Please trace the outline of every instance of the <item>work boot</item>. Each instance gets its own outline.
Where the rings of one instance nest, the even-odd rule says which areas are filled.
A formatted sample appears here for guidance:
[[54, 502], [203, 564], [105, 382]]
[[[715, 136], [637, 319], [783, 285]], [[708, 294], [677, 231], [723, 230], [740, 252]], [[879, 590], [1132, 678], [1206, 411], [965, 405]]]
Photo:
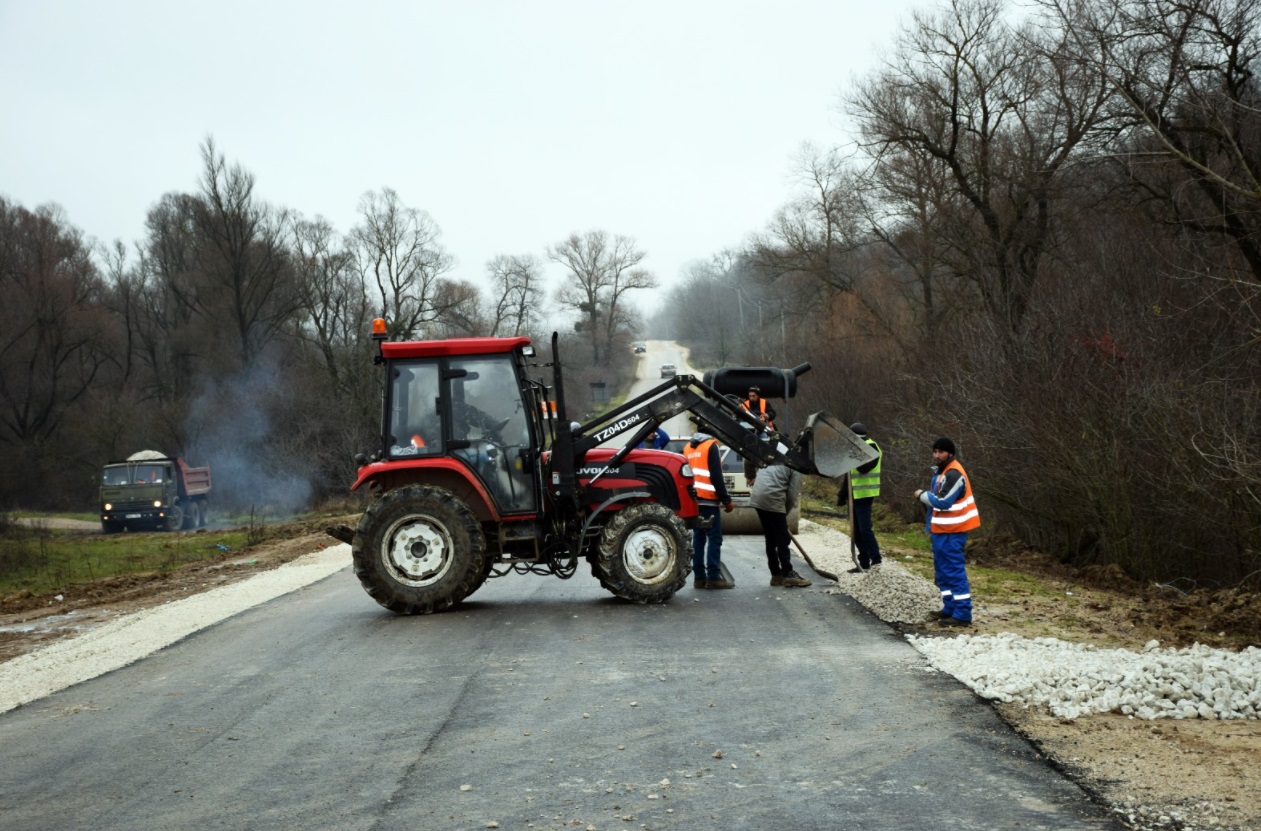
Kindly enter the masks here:
[[777, 586], [784, 586], [784, 577], [781, 575], [772, 575], [770, 579], [770, 586], [774, 587]]
[[955, 627], [962, 628], [970, 627], [972, 622], [950, 616], [941, 618], [938, 622], [939, 627], [953, 628]]
[[867, 570], [859, 566], [855, 566], [855, 567], [848, 569], [846, 573], [851, 574], [856, 574], [865, 573]]
[[708, 580], [706, 588], [711, 589], [733, 589], [737, 586], [734, 582], [721, 578], [718, 579]]
[[706, 589], [710, 588], [710, 581], [706, 580], [707, 579], [695, 578], [693, 585], [694, 589]]
[[786, 587], [808, 587], [812, 585], [812, 581], [801, 576], [794, 571], [787, 575], [783, 579], [783, 585]]

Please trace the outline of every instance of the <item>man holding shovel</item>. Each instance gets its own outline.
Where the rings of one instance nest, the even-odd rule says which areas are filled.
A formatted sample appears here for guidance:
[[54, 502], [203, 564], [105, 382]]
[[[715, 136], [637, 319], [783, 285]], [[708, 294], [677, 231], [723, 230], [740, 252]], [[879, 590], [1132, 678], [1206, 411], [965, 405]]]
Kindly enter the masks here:
[[799, 575], [792, 567], [790, 545], [792, 541], [786, 518], [796, 504], [803, 479], [802, 474], [781, 464], [775, 464], [757, 472], [752, 485], [749, 504], [755, 509], [762, 527], [769, 569], [771, 573], [770, 586], [807, 587], [813, 585], [811, 581]]
[[864, 424], [857, 422], [850, 426], [850, 430], [875, 451], [875, 457], [847, 475], [841, 486], [841, 492], [838, 496], [844, 496], [848, 502], [851, 527], [851, 554], [856, 553], [856, 565], [847, 572], [853, 574], [865, 572], [882, 564], [882, 557], [873, 527], [872, 510], [875, 498], [879, 495], [882, 454], [880, 447], [868, 434]]

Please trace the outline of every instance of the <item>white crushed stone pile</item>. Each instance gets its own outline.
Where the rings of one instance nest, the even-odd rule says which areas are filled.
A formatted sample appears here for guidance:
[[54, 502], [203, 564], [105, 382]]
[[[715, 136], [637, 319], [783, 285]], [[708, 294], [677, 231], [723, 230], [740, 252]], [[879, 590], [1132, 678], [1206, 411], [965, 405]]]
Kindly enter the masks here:
[[1261, 650], [1251, 646], [1239, 653], [1197, 645], [1180, 649], [1159, 647], [1157, 640], [1149, 642], [1142, 652], [1123, 649], [1107, 649], [1050, 638], [1029, 639], [1009, 634], [945, 638], [906, 636], [936, 669], [952, 674], [984, 698], [1046, 707], [1057, 717], [1072, 719], [1097, 713], [1116, 712], [1148, 720], [1159, 718], [1255, 719], [1261, 711]]
[[[1008, 633], [995, 635], [907, 636], [909, 642], [937, 669], [957, 678], [984, 698], [1046, 708], [1057, 717], [1071, 719], [1098, 713], [1114, 712], [1143, 719], [1171, 718], [1254, 719], [1261, 717], [1261, 649], [1252, 646], [1238, 653], [1197, 645], [1184, 649], [1162, 648], [1152, 640], [1143, 651], [1107, 649], [1050, 638], [1030, 639]], [[940, 594], [934, 585], [887, 558], [880, 568], [865, 574], [847, 574], [851, 566], [849, 537], [838, 531], [802, 519], [799, 539], [816, 571], [837, 581], [834, 590], [851, 596], [886, 622], [919, 624], [933, 619], [940, 608]], [[974, 598], [976, 617], [985, 617], [984, 598]]]
[[130, 664], [197, 631], [254, 606], [293, 591], [345, 568], [349, 562], [349, 546], [341, 544], [299, 558], [285, 565], [232, 584], [129, 615], [117, 619], [74, 638], [57, 642], [0, 665], [0, 713]]

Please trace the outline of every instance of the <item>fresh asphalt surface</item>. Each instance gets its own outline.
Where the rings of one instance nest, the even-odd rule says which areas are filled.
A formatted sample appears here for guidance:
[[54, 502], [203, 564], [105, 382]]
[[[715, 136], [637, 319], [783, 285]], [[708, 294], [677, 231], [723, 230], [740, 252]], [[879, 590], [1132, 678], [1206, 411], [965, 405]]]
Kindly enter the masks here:
[[723, 552], [739, 588], [729, 591], [682, 590], [665, 606], [636, 606], [613, 599], [582, 567], [572, 580], [516, 575], [490, 581], [457, 611], [426, 617], [396, 617], [371, 602], [347, 567], [332, 577], [227, 620], [128, 667], [0, 715], [0, 825], [7, 831], [39, 829], [587, 829], [1038, 829], [1118, 828], [1075, 786], [1058, 774], [962, 685], [935, 671], [900, 637], [848, 598], [814, 589], [769, 589], [759, 537], [729, 537]]

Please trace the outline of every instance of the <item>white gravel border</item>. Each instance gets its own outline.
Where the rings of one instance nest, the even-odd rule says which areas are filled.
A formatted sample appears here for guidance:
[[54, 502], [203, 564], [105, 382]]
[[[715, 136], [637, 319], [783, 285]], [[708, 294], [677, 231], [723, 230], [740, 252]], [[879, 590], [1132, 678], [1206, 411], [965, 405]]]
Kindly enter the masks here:
[[308, 554], [279, 567], [238, 582], [118, 618], [75, 637], [56, 642], [35, 651], [0, 664], [0, 713], [130, 664], [189, 635], [254, 606], [296, 590], [349, 566], [349, 545], [339, 544]]
[[[1142, 719], [1172, 718], [1257, 719], [1261, 713], [1261, 649], [1251, 646], [1239, 652], [1196, 645], [1183, 649], [1163, 648], [1151, 640], [1142, 651], [1102, 648], [1050, 638], [1029, 639], [1013, 634], [980, 635], [944, 634], [937, 636], [906, 635], [908, 641], [925, 657], [934, 669], [953, 675], [983, 698], [1032, 707], [1045, 707], [1058, 718], [1073, 719], [1091, 714], [1113, 712]], [[941, 596], [935, 586], [887, 558], [880, 568], [865, 574], [846, 574], [852, 566], [848, 535], [803, 519], [798, 538], [815, 570], [837, 582], [834, 590], [851, 596], [887, 623], [921, 624], [935, 619]], [[985, 615], [982, 598], [974, 600], [977, 618]]]

